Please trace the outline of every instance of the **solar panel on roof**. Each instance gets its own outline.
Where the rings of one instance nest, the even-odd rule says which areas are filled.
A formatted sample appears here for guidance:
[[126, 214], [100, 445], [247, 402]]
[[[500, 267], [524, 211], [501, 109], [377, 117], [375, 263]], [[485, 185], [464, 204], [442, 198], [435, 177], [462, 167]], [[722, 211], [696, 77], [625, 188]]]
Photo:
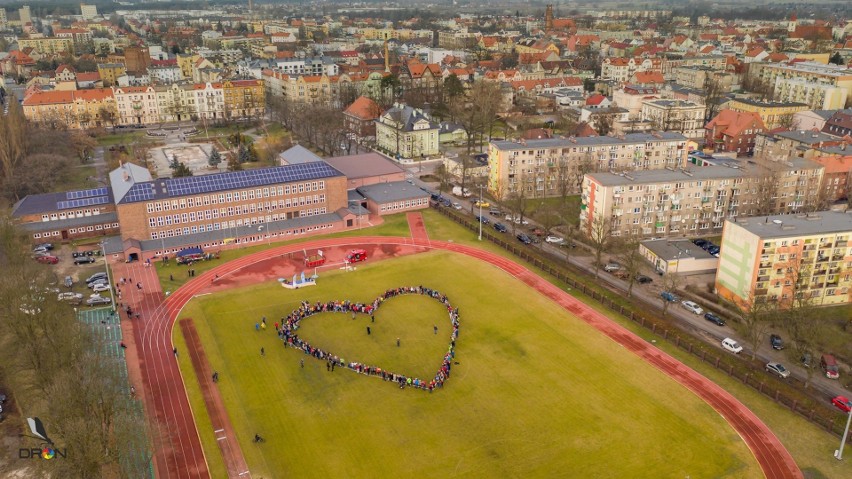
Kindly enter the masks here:
[[95, 205], [104, 204], [109, 202], [109, 196], [99, 196], [97, 197], [90, 197], [74, 199], [66, 201], [61, 201], [57, 202], [57, 209], [65, 209], [76, 208]]
[[99, 188], [83, 190], [71, 191], [66, 193], [66, 199], [72, 200], [91, 197], [102, 196], [108, 195], [108, 188], [104, 187], [99, 187]]
[[167, 189], [169, 197], [183, 196], [225, 190], [299, 181], [329, 177], [339, 175], [339, 173], [328, 165], [320, 162], [291, 165], [286, 166], [234, 172], [194, 177], [185, 177], [167, 180]]

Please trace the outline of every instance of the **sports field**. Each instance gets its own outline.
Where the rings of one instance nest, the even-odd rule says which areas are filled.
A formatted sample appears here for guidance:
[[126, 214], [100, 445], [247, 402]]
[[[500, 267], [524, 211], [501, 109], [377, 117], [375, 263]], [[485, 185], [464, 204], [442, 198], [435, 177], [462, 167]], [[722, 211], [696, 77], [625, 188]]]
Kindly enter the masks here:
[[[318, 287], [289, 291], [272, 282], [197, 298], [188, 305], [181, 316], [194, 318], [208, 358], [221, 377], [218, 384], [253, 477], [762, 477], [756, 461], [732, 428], [712, 409], [678, 384], [497, 268], [450, 252], [436, 252], [359, 265], [357, 272], [322, 272]], [[445, 293], [462, 314], [456, 361], [445, 387], [430, 394], [341, 369], [328, 373], [325, 363], [281, 345], [271, 325], [305, 301], [351, 300], [369, 302], [386, 289], [405, 285], [424, 285]], [[415, 295], [389, 299], [377, 312], [375, 324], [368, 317], [329, 313], [303, 319], [299, 335], [314, 345], [345, 357], [413, 376], [430, 377], [437, 369], [449, 343], [450, 324], [444, 307], [432, 300]], [[189, 360], [180, 362], [213, 477], [221, 477], [224, 470]], [[270, 327], [258, 333], [253, 325], [266, 315]], [[267, 438], [263, 445], [250, 442], [256, 432]], [[183, 348], [180, 330], [175, 330], [175, 342]]]

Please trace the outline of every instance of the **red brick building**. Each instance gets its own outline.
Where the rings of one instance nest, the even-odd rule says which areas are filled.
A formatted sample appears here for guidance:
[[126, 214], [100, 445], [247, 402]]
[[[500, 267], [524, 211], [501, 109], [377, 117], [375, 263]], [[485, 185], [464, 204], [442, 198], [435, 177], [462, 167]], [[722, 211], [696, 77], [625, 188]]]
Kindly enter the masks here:
[[118, 234], [119, 224], [110, 188], [103, 187], [94, 189], [34, 195], [29, 195], [15, 204], [12, 211], [12, 216], [21, 227], [30, 236], [32, 243], [69, 241]]
[[739, 155], [749, 155], [753, 153], [756, 135], [766, 130], [764, 123], [758, 114], [753, 112], [740, 112], [724, 109], [705, 126], [705, 148], [710, 149], [715, 152], [735, 152]]
[[344, 112], [344, 124], [346, 131], [356, 136], [356, 139], [371, 138], [375, 138], [376, 134], [375, 120], [377, 120], [381, 114], [381, 110], [378, 104], [368, 97], [361, 96], [352, 103]]

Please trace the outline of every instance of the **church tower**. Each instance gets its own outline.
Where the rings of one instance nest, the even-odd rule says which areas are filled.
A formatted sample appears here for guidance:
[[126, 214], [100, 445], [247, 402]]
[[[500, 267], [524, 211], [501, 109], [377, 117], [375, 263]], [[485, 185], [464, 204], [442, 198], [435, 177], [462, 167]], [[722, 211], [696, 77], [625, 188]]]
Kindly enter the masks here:
[[553, 30], [553, 5], [549, 3], [546, 7], [545, 20], [545, 31], [549, 31]]

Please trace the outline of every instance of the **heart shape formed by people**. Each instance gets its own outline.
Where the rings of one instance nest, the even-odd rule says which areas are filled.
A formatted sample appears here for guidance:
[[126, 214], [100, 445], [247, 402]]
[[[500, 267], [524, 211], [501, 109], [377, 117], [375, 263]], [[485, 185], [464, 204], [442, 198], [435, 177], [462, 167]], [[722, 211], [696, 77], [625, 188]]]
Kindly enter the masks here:
[[[407, 386], [430, 392], [437, 388], [443, 387], [445, 381], [449, 378], [453, 360], [455, 356], [455, 346], [459, 328], [459, 308], [453, 308], [446, 296], [433, 289], [421, 286], [389, 289], [369, 304], [346, 301], [336, 301], [309, 303], [305, 301], [285, 318], [277, 333], [285, 345], [298, 349], [319, 360], [326, 360], [331, 366], [340, 366], [355, 372], [371, 376], [375, 376], [396, 384], [402, 389]], [[331, 352], [313, 346], [298, 336], [297, 331], [302, 320], [316, 314], [332, 312], [347, 314], [360, 314], [373, 315], [386, 299], [407, 294], [419, 294], [435, 299], [446, 307], [452, 327], [451, 340], [448, 349], [434, 378], [427, 380], [389, 371], [383, 368], [356, 361], [347, 361]]]

